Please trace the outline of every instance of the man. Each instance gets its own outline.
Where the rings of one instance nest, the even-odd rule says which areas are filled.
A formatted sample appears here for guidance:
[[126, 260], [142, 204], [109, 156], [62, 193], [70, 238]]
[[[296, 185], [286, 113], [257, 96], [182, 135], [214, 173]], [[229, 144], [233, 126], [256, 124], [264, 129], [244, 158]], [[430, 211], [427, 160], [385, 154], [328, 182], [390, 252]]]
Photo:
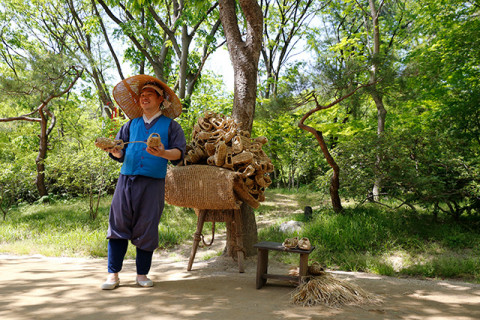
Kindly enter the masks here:
[[[144, 75], [138, 75], [122, 81], [114, 88], [113, 95], [120, 107], [131, 120], [122, 126], [116, 137], [126, 142], [136, 142], [126, 144], [123, 150], [111, 149], [107, 150], [111, 158], [123, 163], [110, 209], [108, 235], [108, 276], [106, 282], [100, 287], [106, 291], [119, 287], [120, 281], [118, 273], [121, 271], [129, 240], [136, 246], [136, 264], [137, 272], [136, 283], [142, 287], [152, 287], [154, 282], [147, 277], [150, 269], [154, 250], [158, 247], [158, 226], [164, 206], [165, 180], [168, 160], [176, 165], [182, 161], [185, 153], [186, 143], [184, 133], [180, 125], [172, 119], [181, 114], [181, 105], [180, 101], [173, 91], [165, 84], [156, 78]], [[161, 141], [160, 145], [156, 147], [148, 147], [146, 143], [149, 136], [154, 133], [160, 135]]]

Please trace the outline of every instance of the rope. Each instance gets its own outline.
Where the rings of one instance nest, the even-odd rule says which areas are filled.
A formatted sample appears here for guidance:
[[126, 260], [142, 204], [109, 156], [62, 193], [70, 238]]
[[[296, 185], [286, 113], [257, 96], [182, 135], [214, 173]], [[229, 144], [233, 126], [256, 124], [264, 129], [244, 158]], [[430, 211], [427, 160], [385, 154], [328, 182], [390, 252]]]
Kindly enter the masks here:
[[213, 244], [215, 236], [215, 222], [212, 222], [212, 237], [210, 242], [208, 245], [205, 241], [204, 236], [203, 234], [200, 234], [201, 239], [203, 243], [203, 246], [201, 247], [209, 247]]

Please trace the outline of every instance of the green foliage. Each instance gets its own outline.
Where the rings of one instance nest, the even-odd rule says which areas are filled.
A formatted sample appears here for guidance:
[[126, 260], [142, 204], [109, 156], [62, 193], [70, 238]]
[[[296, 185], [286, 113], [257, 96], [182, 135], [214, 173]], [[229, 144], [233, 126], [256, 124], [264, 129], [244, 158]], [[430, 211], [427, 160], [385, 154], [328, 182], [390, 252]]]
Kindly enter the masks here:
[[305, 36], [316, 31], [310, 25], [317, 11], [315, 1], [294, 1], [290, 0], [281, 2], [273, 1], [262, 1], [261, 4], [263, 13], [263, 46], [261, 50], [259, 77], [260, 84], [258, 88], [258, 95], [266, 98], [275, 97], [280, 92], [279, 88], [283, 86], [284, 78], [288, 76], [298, 63], [292, 61], [302, 48], [299, 44]]
[[[100, 197], [108, 193], [112, 193], [113, 187], [118, 176], [120, 166], [114, 160], [110, 159], [106, 153], [98, 149], [91, 147], [83, 150], [70, 150], [66, 148], [63, 149], [66, 153], [49, 158], [47, 163], [51, 188], [52, 193], [66, 197], [78, 197], [89, 196], [92, 205], [94, 201], [95, 197]], [[89, 214], [94, 220], [96, 216], [96, 210], [91, 205]]]
[[48, 203], [32, 205], [22, 205], [14, 209], [0, 227], [0, 236], [4, 240], [0, 247], [2, 252], [8, 252], [20, 254], [43, 254], [53, 256], [61, 256], [65, 255], [76, 256], [93, 256], [100, 251], [106, 252], [106, 242], [105, 237], [108, 218], [108, 202], [102, 201], [99, 212], [100, 219], [92, 220], [86, 213], [87, 209], [86, 202], [79, 200], [67, 201], [58, 199], [52, 203]]
[[[126, 120], [118, 119], [111, 120], [106, 118], [91, 118], [91, 114], [78, 112], [74, 103], [63, 105], [62, 122], [63, 135], [55, 136], [52, 140], [56, 142], [56, 147], [45, 161], [50, 193], [66, 198], [77, 197], [87, 197], [90, 201], [89, 216], [95, 220], [97, 213], [96, 203], [100, 197], [113, 192], [119, 172], [120, 164], [109, 157], [107, 153], [95, 147], [94, 142], [97, 137], [105, 137], [114, 138], [120, 127]], [[84, 101], [85, 107], [89, 101]]]
[[[479, 218], [463, 218], [458, 224], [449, 224], [447, 216], [442, 216], [440, 221], [434, 222], [428, 211], [420, 214], [415, 214], [405, 210], [389, 210], [370, 205], [359, 208], [347, 207], [341, 215], [327, 209], [314, 209], [313, 220], [304, 222], [305, 226], [301, 232], [293, 234], [282, 234], [279, 230], [279, 224], [288, 218], [283, 218], [259, 232], [259, 240], [282, 242], [285, 238], [293, 236], [308, 237], [316, 248], [310, 256], [310, 260], [322, 262], [329, 268], [353, 271], [364, 271], [393, 276], [401, 274], [430, 277], [462, 278], [468, 280], [480, 281], [478, 271], [478, 260], [480, 235], [478, 232]], [[303, 221], [303, 216], [297, 214], [294, 219]]]
[[0, 184], [4, 192], [6, 192], [2, 198], [3, 200], [14, 199], [12, 205], [26, 201], [34, 201], [38, 195], [34, 184], [35, 178], [35, 160], [36, 154], [35, 150], [38, 144], [38, 138], [35, 138], [33, 128], [37, 124], [26, 124], [22, 123], [18, 124], [6, 122], [1, 122], [0, 126]]
[[435, 257], [401, 270], [400, 274], [411, 276], [422, 276], [432, 278], [461, 278], [472, 279], [472, 278], [478, 282], [479, 274], [472, 270], [477, 270], [480, 266], [478, 258], [469, 256], [467, 254], [461, 255], [435, 256]]
[[[94, 142], [97, 137], [110, 135], [118, 130], [120, 122], [95, 118], [95, 105], [92, 100], [80, 98], [74, 94], [70, 94], [69, 99], [61, 99], [53, 101], [49, 107], [51, 111], [55, 113], [57, 118], [56, 128], [49, 137], [49, 152], [45, 161], [46, 169], [47, 187], [52, 196], [59, 197], [92, 196], [102, 195], [106, 192], [111, 192], [118, 174], [118, 166], [115, 161], [105, 158], [106, 154], [94, 146]], [[16, 183], [15, 194], [16, 204], [25, 201], [32, 202], [38, 198], [34, 182], [36, 174], [35, 160], [38, 148], [38, 138], [35, 134], [36, 123], [24, 122], [17, 124], [5, 122], [0, 124], [0, 142], [2, 149], [0, 156], [0, 162], [3, 168], [0, 172], [0, 183]], [[95, 215], [95, 210], [92, 206], [92, 219]]]
[[[466, 210], [478, 197], [478, 173], [469, 168], [476, 168], [478, 160], [472, 159], [468, 147], [463, 143], [449, 136], [440, 135], [428, 130], [424, 131], [401, 130], [391, 133], [387, 133], [378, 139], [374, 134], [359, 136], [341, 145], [337, 150], [339, 163], [342, 169], [341, 177], [343, 195], [365, 199], [377, 174], [381, 174], [383, 183], [382, 192], [387, 198], [400, 200], [410, 205], [417, 204], [430, 208], [438, 207], [448, 212], [456, 218]], [[379, 154], [383, 162], [378, 166], [374, 157]]]
[[313, 136], [307, 134], [297, 126], [302, 115], [298, 112], [292, 112], [293, 108], [293, 102], [288, 99], [277, 98], [270, 100], [263, 100], [257, 111], [252, 132], [252, 137], [263, 136], [268, 137], [268, 143], [263, 146], [263, 149], [271, 159], [275, 169], [275, 173], [271, 175], [273, 184], [278, 187], [287, 187], [291, 188], [299, 186], [300, 182], [307, 184], [320, 172], [319, 168], [324, 162], [318, 144]]
[[[429, 3], [426, 10], [422, 16], [422, 27], [433, 34], [412, 50], [406, 59], [405, 81], [409, 93], [406, 97], [416, 101], [423, 101], [436, 106], [431, 114], [437, 129], [444, 131], [456, 138], [474, 142], [478, 148], [480, 132], [480, 112], [478, 107], [480, 92], [480, 71], [478, 67], [480, 60], [478, 49], [480, 45], [480, 20], [475, 17], [478, 13], [478, 8], [467, 4], [463, 1], [455, 1], [451, 2]], [[427, 18], [431, 11], [437, 12], [441, 22], [435, 23]]]
[[[164, 249], [172, 247], [179, 244], [188, 239], [190, 239], [196, 225], [197, 217], [192, 209], [176, 207], [166, 204], [159, 227], [159, 247]], [[204, 230], [208, 230], [206, 225]]]
[[[107, 241], [106, 236], [108, 225], [108, 215], [111, 197], [105, 197], [100, 202], [97, 219], [93, 220], [88, 216], [89, 206], [89, 200], [80, 198], [67, 200], [63, 199], [52, 199], [47, 203], [41, 203], [30, 205], [23, 205], [13, 208], [5, 221], [0, 222], [0, 252], [18, 254], [41, 254], [49, 256], [107, 257]], [[166, 205], [159, 228], [160, 248], [167, 248], [191, 238], [195, 228], [196, 217], [191, 209], [182, 209]], [[135, 250], [133, 246], [129, 246], [127, 258], [135, 257]]]

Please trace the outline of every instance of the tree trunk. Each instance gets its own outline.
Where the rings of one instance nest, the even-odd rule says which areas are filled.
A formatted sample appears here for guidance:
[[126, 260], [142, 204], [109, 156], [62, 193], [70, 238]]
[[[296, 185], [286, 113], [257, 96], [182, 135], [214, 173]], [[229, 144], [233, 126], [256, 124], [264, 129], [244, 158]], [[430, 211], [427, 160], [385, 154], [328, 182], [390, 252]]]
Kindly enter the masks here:
[[333, 170], [333, 174], [331, 178], [331, 182], [329, 190], [330, 195], [332, 203], [332, 207], [335, 212], [341, 212], [343, 209], [339, 195], [340, 180], [339, 177], [340, 168], [339, 167], [335, 161], [333, 161], [332, 164]]
[[179, 83], [178, 97], [181, 99], [185, 99], [186, 95], [187, 77], [188, 60], [189, 50], [189, 46], [191, 42], [192, 38], [188, 34], [187, 26], [185, 24], [182, 28], [182, 47], [181, 49], [182, 53], [180, 57]]
[[[255, 112], [257, 76], [257, 68], [250, 63], [248, 63], [249, 57], [245, 55], [241, 55], [236, 58], [242, 62], [234, 63], [234, 103], [232, 113], [236, 122], [240, 124], [241, 129], [251, 133], [253, 121], [253, 116]], [[258, 60], [257, 65], [258, 67]]]
[[[375, 4], [375, 0], [369, 0], [370, 13], [372, 21], [373, 33], [373, 63], [370, 75], [370, 83], [374, 84], [371, 89], [371, 95], [377, 108], [377, 135], [380, 137], [383, 133], [385, 129], [385, 124], [387, 111], [386, 110], [383, 103], [383, 96], [377, 89], [375, 83], [378, 81], [376, 72], [378, 71], [380, 50], [380, 34], [378, 17], [379, 13]], [[380, 155], [376, 155], [376, 167], [377, 171], [374, 184], [372, 191], [372, 196], [375, 201], [379, 200], [380, 191], [382, 183], [382, 178], [380, 174], [380, 165], [382, 160]]]
[[47, 124], [47, 118], [43, 110], [39, 110], [40, 118], [41, 118], [40, 125], [41, 128], [39, 138], [39, 151], [35, 162], [36, 162], [37, 171], [36, 182], [37, 189], [39, 193], [40, 197], [42, 197], [48, 194], [45, 183], [45, 166], [44, 162], [46, 157], [48, 145]]
[[333, 208], [335, 212], [340, 212], [343, 210], [339, 194], [339, 188], [340, 184], [339, 177], [340, 168], [330, 153], [323, 137], [322, 132], [318, 131], [312, 127], [305, 125], [305, 122], [310, 116], [318, 111], [328, 109], [334, 106], [353, 95], [357, 90], [364, 87], [371, 86], [371, 84], [361, 85], [357, 87], [349, 93], [329, 104], [325, 106], [320, 105], [315, 92], [312, 92], [306, 95], [304, 101], [298, 105], [302, 105], [314, 101], [317, 107], [309, 111], [303, 116], [298, 125], [301, 129], [309, 132], [314, 135], [320, 146], [326, 160], [333, 170], [330, 187], [330, 194]]
[[[81, 76], [83, 72], [83, 68], [79, 70], [76, 66], [72, 66], [61, 75], [65, 79], [69, 76], [73, 77], [70, 82], [67, 88], [59, 92], [53, 93], [46, 98], [42, 100], [42, 103], [39, 107], [29, 114], [16, 117], [4, 118], [0, 118], [0, 122], [7, 122], [20, 120], [25, 121], [38, 122], [40, 123], [39, 146], [39, 152], [35, 161], [37, 169], [36, 185], [40, 196], [44, 196], [47, 195], [47, 189], [45, 183], [45, 166], [44, 162], [48, 151], [48, 136], [52, 131], [56, 123], [56, 117], [47, 107], [48, 103], [53, 99], [62, 96], [70, 91], [76, 82]], [[38, 112], [40, 117], [41, 118], [35, 118], [29, 117]], [[50, 126], [48, 128], [48, 120], [47, 116], [50, 116], [51, 120]]]
[[335, 212], [340, 212], [344, 209], [341, 204], [341, 200], [339, 194], [340, 181], [339, 179], [340, 169], [338, 165], [332, 156], [328, 149], [327, 145], [324, 140], [322, 132], [315, 130], [315, 129], [304, 124], [304, 121], [312, 114], [322, 108], [318, 108], [313, 110], [312, 110], [302, 117], [301, 121], [298, 125], [300, 128], [313, 134], [318, 142], [320, 146], [325, 158], [327, 162], [333, 170], [333, 174], [331, 178], [329, 191], [331, 199], [332, 207]]
[[[234, 90], [233, 119], [239, 124], [241, 129], [251, 132], [256, 102], [258, 65], [263, 33], [263, 18], [261, 8], [255, 0], [239, 0], [238, 3], [243, 12], [246, 22], [247, 33], [243, 41], [235, 9], [236, 5], [236, 0], [219, 0], [219, 14], [226, 37], [229, 54], [233, 65], [234, 73]], [[255, 217], [253, 209], [246, 204], [242, 204], [242, 218], [244, 246], [246, 256], [251, 256], [257, 254], [253, 245], [258, 239]], [[227, 229], [227, 234], [232, 232]]]
[[[241, 207], [242, 220], [243, 240], [243, 246], [245, 250], [245, 255], [250, 256], [255, 255], [256, 253], [253, 247], [254, 244], [258, 242], [257, 227], [253, 208], [248, 205], [243, 203]], [[232, 225], [227, 224], [227, 234], [226, 245], [225, 250], [228, 255], [235, 257], [235, 253], [233, 249], [236, 241], [235, 237], [236, 235], [236, 231]]]
[[110, 118], [115, 107], [114, 106], [111, 98], [109, 94], [105, 89], [106, 85], [105, 84], [102, 80], [100, 75], [96, 67], [94, 66], [93, 65], [91, 74], [96, 86], [100, 101], [102, 105], [104, 110], [107, 114], [107, 117]]
[[[106, 89], [106, 85], [100, 69], [98, 67], [98, 60], [97, 62], [92, 51], [92, 46], [91, 35], [83, 29], [84, 25], [82, 20], [81, 15], [74, 5], [73, 1], [69, 1], [68, 4], [70, 11], [74, 19], [74, 23], [71, 24], [75, 26], [77, 35], [72, 38], [74, 38], [78, 48], [85, 56], [88, 62], [91, 67], [91, 71], [89, 73], [93, 79], [96, 87], [102, 108], [102, 112], [106, 112], [108, 117], [110, 117], [115, 108], [112, 102], [110, 95]], [[105, 39], [110, 48], [111, 46], [106, 32], [104, 32]], [[94, 2], [91, 2], [96, 12], [98, 18], [101, 15], [99, 15]], [[105, 29], [100, 17], [99, 19], [103, 31]], [[62, 44], [67, 46], [65, 39], [62, 40]]]
[[316, 131], [314, 135], [319, 143], [319, 144], [327, 162], [331, 167], [333, 171], [333, 175], [332, 176], [329, 190], [332, 204], [332, 207], [335, 212], [340, 212], [344, 209], [341, 204], [341, 200], [339, 195], [339, 191], [340, 181], [339, 182], [340, 169], [338, 165], [334, 159], [331, 155], [325, 142], [322, 132]]

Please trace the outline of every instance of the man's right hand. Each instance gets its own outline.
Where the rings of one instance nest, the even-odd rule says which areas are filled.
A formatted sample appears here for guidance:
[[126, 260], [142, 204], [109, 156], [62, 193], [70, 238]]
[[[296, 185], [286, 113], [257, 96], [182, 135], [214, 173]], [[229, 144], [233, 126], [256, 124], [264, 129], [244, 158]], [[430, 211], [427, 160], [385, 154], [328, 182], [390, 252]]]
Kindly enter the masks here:
[[119, 158], [121, 158], [123, 155], [123, 151], [118, 149], [114, 147], [115, 148], [111, 148], [105, 149], [106, 152], [111, 153], [114, 157]]

